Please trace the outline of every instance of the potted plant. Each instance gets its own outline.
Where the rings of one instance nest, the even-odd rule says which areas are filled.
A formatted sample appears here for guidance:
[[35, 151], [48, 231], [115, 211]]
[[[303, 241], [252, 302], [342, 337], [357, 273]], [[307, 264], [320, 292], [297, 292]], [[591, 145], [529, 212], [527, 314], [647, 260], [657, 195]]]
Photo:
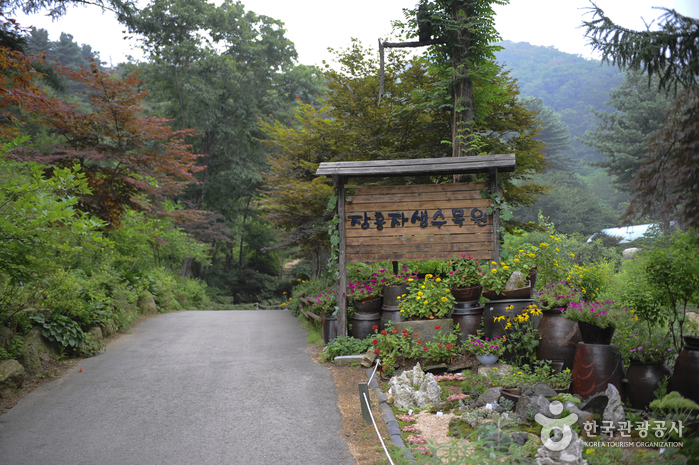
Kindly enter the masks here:
[[356, 312], [370, 314], [379, 313], [381, 308], [381, 297], [382, 287], [377, 278], [367, 280], [359, 280], [347, 283], [347, 295], [348, 299], [352, 300]]
[[[486, 263], [486, 268], [481, 279], [481, 283], [483, 287], [483, 296], [489, 300], [512, 299], [530, 299], [532, 287], [528, 277], [527, 272], [523, 272], [516, 266], [514, 260], [517, 258], [511, 258], [507, 260], [499, 262], [493, 261]], [[509, 279], [510, 279], [515, 271], [520, 271], [522, 278], [521, 284], [517, 287], [513, 289], [505, 289]]]
[[482, 364], [486, 366], [490, 366], [495, 364], [500, 356], [504, 353], [506, 338], [505, 336], [496, 336], [492, 338], [469, 335], [469, 340], [466, 346], [467, 350], [476, 356], [477, 360]]
[[453, 260], [448, 263], [451, 268], [444, 280], [446, 284], [450, 287], [452, 293], [457, 301], [462, 302], [477, 301], [480, 297], [483, 288], [480, 284], [480, 280], [483, 275], [485, 263], [482, 265], [478, 259], [462, 254], [460, 258]]
[[563, 314], [565, 318], [578, 323], [583, 342], [587, 344], [601, 344], [606, 345], [610, 344], [618, 321], [625, 317], [634, 315], [626, 308], [620, 308], [609, 300], [604, 302], [571, 302]]
[[624, 360], [629, 366], [626, 372], [626, 392], [633, 408], [644, 409], [654, 400], [654, 393], [658, 388], [665, 377], [670, 377], [672, 373], [671, 369], [665, 364], [665, 360], [674, 352], [672, 343], [668, 343], [669, 335], [658, 329], [652, 331], [644, 324], [640, 324], [639, 319], [633, 319], [615, 335], [614, 342], [618, 345]]
[[448, 317], [451, 313], [453, 308], [454, 298], [449, 288], [441, 278], [428, 274], [424, 279], [419, 279], [409, 278], [408, 293], [405, 297], [401, 296], [400, 311], [405, 319], [431, 319]]
[[573, 289], [564, 281], [557, 281], [546, 285], [539, 291], [537, 300], [542, 310], [543, 316], [538, 327], [540, 339], [536, 354], [537, 360], [557, 360], [563, 363], [564, 368], [572, 368], [577, 343], [582, 340], [578, 326], [575, 321], [564, 318], [562, 313], [570, 303], [580, 299], [579, 293]]
[[312, 311], [317, 314], [323, 316], [322, 330], [324, 342], [327, 344], [329, 341], [337, 337], [337, 309], [338, 309], [335, 290], [331, 289], [323, 292], [310, 299], [313, 305]]
[[383, 288], [383, 310], [399, 311], [398, 306], [400, 302], [398, 298], [400, 296], [407, 293], [408, 285], [409, 284], [408, 279], [417, 279], [416, 273], [409, 271], [406, 265], [403, 265], [401, 270], [398, 274], [392, 273], [388, 273], [387, 270], [380, 270], [378, 273], [379, 280]]

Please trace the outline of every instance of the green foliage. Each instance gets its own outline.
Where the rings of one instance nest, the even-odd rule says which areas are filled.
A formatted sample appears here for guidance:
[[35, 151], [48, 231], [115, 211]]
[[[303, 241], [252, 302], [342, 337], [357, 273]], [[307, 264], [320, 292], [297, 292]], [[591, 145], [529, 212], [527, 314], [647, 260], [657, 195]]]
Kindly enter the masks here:
[[430, 317], [437, 318], [443, 318], [450, 314], [453, 308], [454, 298], [450, 291], [449, 286], [443, 282], [440, 278], [427, 274], [424, 280], [409, 278], [408, 291], [407, 296], [403, 297], [399, 305], [402, 316], [406, 319], [416, 318], [421, 319], [426, 319]]
[[20, 337], [14, 337], [10, 343], [10, 347], [7, 349], [0, 347], [0, 361], [13, 359], [17, 359], [21, 355], [24, 353], [24, 339]]
[[328, 343], [323, 352], [323, 357], [325, 361], [332, 360], [338, 356], [364, 354], [373, 346], [370, 339], [368, 338], [364, 340], [354, 338], [350, 336], [339, 336]]
[[67, 350], [77, 352], [82, 345], [85, 339], [85, 335], [78, 323], [65, 316], [57, 314], [53, 315], [47, 321], [41, 313], [33, 313], [30, 318], [35, 322], [43, 327], [42, 335], [51, 341], [59, 342], [62, 351]]
[[[578, 405], [582, 402], [580, 398], [575, 396], [575, 395], [568, 393], [562, 393], [550, 399], [553, 401], [557, 401], [556, 400], [563, 403], [570, 402], [575, 404]], [[560, 417], [565, 417], [561, 413]]]
[[151, 271], [153, 277], [157, 283], [157, 292], [154, 296], [156, 303], [161, 310], [183, 310], [205, 309], [210, 307], [211, 301], [206, 291], [206, 283], [194, 278], [183, 278], [168, 272], [163, 268], [156, 268]]
[[629, 319], [624, 318], [620, 320], [614, 335], [613, 343], [617, 344], [622, 356], [626, 363], [633, 362], [645, 364], [659, 364], [670, 358], [674, 352], [674, 346], [668, 342], [669, 336], [669, 332], [661, 326], [651, 325], [643, 321], [639, 318]]
[[674, 390], [660, 399], [657, 399], [651, 402], [650, 407], [652, 409], [665, 411], [686, 416], [693, 412], [694, 414], [699, 413], [699, 405], [689, 399], [684, 398], [680, 393]]
[[308, 281], [299, 279], [298, 284], [293, 289], [289, 298], [286, 306], [292, 311], [292, 315], [298, 316], [301, 304], [298, 298], [302, 296], [312, 297], [320, 294], [328, 289], [329, 285], [325, 280], [319, 279], [310, 280]]
[[[521, 365], [529, 360], [534, 360], [536, 357], [536, 350], [539, 344], [540, 335], [535, 326], [534, 318], [542, 314], [541, 310], [535, 304], [532, 304], [522, 309], [521, 313], [517, 315], [493, 317], [495, 321], [499, 321], [506, 333], [506, 341], [503, 345], [512, 358], [514, 364]], [[506, 306], [506, 311], [512, 310], [514, 305]]]
[[595, 301], [591, 302], [572, 302], [563, 313], [564, 317], [572, 321], [583, 322], [605, 328], [612, 326], [615, 327], [623, 323], [622, 319], [630, 319], [635, 318], [632, 312], [628, 309], [621, 306], [610, 301], [598, 302]]

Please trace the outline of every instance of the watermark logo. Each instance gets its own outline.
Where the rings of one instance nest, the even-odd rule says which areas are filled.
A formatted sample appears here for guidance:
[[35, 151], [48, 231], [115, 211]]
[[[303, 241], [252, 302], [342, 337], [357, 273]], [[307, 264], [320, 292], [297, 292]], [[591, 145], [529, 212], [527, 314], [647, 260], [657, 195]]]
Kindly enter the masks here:
[[[571, 425], [577, 421], [578, 415], [573, 413], [565, 417], [557, 419], [549, 418], [538, 412], [533, 419], [542, 426], [541, 437], [544, 447], [552, 451], [561, 451], [567, 447], [571, 442], [573, 437], [572, 432]], [[560, 414], [564, 408], [562, 403], [558, 401], [553, 401], [549, 406], [549, 410], [554, 416]], [[551, 438], [552, 433], [555, 436]], [[556, 442], [553, 439], [558, 439]]]

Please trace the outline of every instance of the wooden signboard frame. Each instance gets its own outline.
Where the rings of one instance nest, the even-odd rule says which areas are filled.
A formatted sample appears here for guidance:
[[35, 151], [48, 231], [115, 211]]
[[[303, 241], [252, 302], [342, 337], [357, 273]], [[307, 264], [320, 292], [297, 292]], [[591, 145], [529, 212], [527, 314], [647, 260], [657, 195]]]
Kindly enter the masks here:
[[[477, 210], [485, 211], [490, 201], [480, 196], [480, 188], [487, 187], [484, 183], [467, 183], [421, 186], [383, 186], [356, 188], [354, 194], [347, 199], [345, 186], [349, 177], [451, 175], [456, 174], [489, 173], [487, 185], [492, 195], [498, 192], [497, 173], [515, 171], [515, 154], [500, 154], [481, 156], [428, 159], [321, 163], [316, 174], [332, 177], [337, 189], [340, 244], [338, 261], [340, 276], [336, 292], [338, 305], [337, 332], [339, 337], [347, 334], [347, 309], [345, 294], [347, 283], [346, 266], [349, 261], [400, 261], [439, 259], [448, 259], [465, 252], [474, 257], [499, 259], [499, 245], [498, 240], [499, 216], [496, 209], [482, 227], [472, 220], [480, 215]], [[465, 220], [459, 225], [460, 217]], [[441, 227], [433, 222], [442, 223]]]

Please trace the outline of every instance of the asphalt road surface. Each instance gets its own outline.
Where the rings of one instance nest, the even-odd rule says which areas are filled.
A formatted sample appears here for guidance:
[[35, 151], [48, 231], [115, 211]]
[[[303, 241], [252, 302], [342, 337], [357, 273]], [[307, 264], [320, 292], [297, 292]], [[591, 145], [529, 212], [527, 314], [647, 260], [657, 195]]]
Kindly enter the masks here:
[[33, 391], [0, 418], [0, 465], [152, 464], [277, 464], [342, 465], [355, 463], [341, 434], [341, 414], [337, 406], [337, 394], [331, 373], [311, 361], [311, 353], [305, 341], [306, 333], [287, 310], [277, 311], [189, 311], [165, 314], [144, 321], [130, 333], [109, 344], [107, 351], [81, 362], [83, 372], [75, 370]]

